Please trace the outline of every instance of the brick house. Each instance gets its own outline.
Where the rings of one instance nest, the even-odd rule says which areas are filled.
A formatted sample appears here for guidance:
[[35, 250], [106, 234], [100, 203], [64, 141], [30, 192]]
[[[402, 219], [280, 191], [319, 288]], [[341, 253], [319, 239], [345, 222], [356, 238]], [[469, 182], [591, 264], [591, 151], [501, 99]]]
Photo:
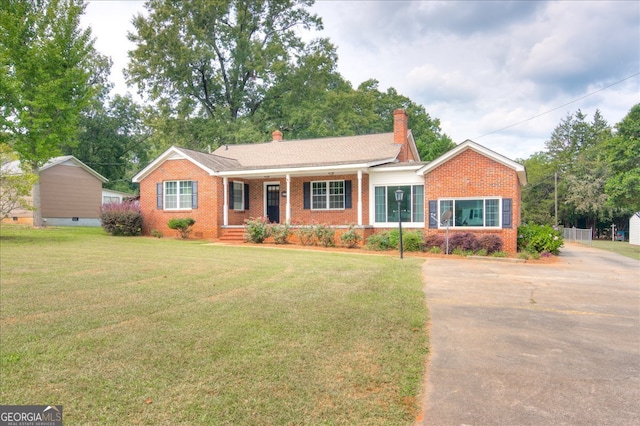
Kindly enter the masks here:
[[140, 199], [144, 222], [143, 233], [148, 234], [154, 229], [168, 235], [176, 235], [167, 226], [169, 219], [179, 217], [191, 217], [196, 220], [193, 235], [198, 238], [217, 239], [241, 230], [245, 220], [254, 217], [267, 217], [271, 222], [297, 224], [325, 223], [335, 227], [338, 232], [354, 224], [365, 237], [379, 230], [397, 228], [398, 213], [394, 193], [399, 188], [404, 194], [401, 209], [403, 229], [421, 229], [425, 233], [444, 233], [446, 226], [438, 220], [446, 210], [451, 210], [450, 230], [481, 233], [493, 233], [501, 236], [507, 251], [516, 252], [517, 227], [520, 222], [520, 186], [526, 184], [525, 167], [471, 141], [466, 141], [432, 162], [421, 162], [404, 110], [395, 110], [394, 115], [394, 131], [390, 133], [343, 137], [285, 141], [280, 131], [273, 132], [273, 141], [265, 143], [221, 146], [211, 154], [175, 147], [169, 148], [135, 176], [132, 181], [140, 183]]

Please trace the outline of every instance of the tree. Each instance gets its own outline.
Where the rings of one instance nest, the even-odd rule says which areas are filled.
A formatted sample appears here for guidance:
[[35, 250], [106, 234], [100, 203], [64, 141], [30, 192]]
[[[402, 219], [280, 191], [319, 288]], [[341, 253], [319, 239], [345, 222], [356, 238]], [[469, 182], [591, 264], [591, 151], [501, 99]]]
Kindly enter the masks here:
[[543, 224], [556, 225], [555, 214], [555, 189], [554, 174], [555, 172], [548, 155], [544, 152], [537, 152], [524, 161], [519, 161], [526, 167], [528, 184], [522, 188], [522, 218], [524, 223], [545, 225]]
[[216, 135], [215, 144], [234, 143], [225, 127], [242, 118], [251, 117], [261, 105], [267, 92], [291, 67], [295, 67], [295, 58], [306, 54], [304, 41], [295, 33], [297, 28], [315, 29], [321, 27], [320, 19], [306, 10], [313, 4], [313, 0], [225, 0], [213, 2], [206, 0], [189, 0], [177, 2], [159, 0], [146, 3], [148, 16], [137, 15], [133, 22], [135, 30], [128, 38], [138, 45], [130, 54], [130, 61], [127, 72], [129, 82], [137, 84], [141, 93], [146, 93], [157, 105], [158, 110], [165, 118], [174, 117], [183, 119], [196, 117], [212, 119], [217, 131], [207, 133]]
[[129, 191], [133, 189], [130, 178], [139, 167], [139, 163], [144, 163], [148, 161], [150, 130], [144, 125], [142, 108], [134, 102], [130, 96], [123, 96], [117, 95], [104, 103], [100, 100], [94, 101], [89, 109], [85, 110], [80, 120], [77, 146], [68, 146], [64, 148], [64, 153], [71, 154], [108, 179], [107, 187], [114, 190]]
[[615, 125], [616, 134], [605, 142], [600, 150], [601, 158], [608, 162], [610, 174], [605, 183], [605, 189], [612, 207], [623, 210], [627, 213], [640, 211], [640, 104], [635, 104], [621, 122]]
[[37, 177], [31, 173], [25, 172], [14, 166], [18, 161], [18, 155], [14, 153], [10, 146], [6, 144], [0, 144], [0, 220], [7, 218], [12, 210], [19, 209], [32, 210], [33, 208], [26, 198], [30, 195], [32, 189]]
[[[5, 135], [20, 158], [33, 174], [39, 177], [39, 169], [47, 160], [60, 154], [62, 144], [73, 145], [76, 137], [81, 112], [100, 89], [109, 66], [109, 61], [95, 52], [89, 29], [81, 30], [79, 19], [85, 8], [82, 0], [4, 0], [0, 13], [0, 133]], [[39, 227], [42, 223], [40, 209], [40, 187], [37, 181], [33, 188], [34, 224]]]

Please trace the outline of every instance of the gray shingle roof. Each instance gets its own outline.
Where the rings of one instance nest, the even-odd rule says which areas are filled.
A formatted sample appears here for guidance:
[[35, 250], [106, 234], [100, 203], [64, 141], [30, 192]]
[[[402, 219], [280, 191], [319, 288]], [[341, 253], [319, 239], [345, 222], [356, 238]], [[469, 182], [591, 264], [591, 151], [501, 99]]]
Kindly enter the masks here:
[[[300, 140], [286, 140], [264, 143], [222, 146], [215, 151], [212, 155], [231, 161], [235, 160], [241, 169], [251, 169], [316, 166], [347, 164], [369, 163], [396, 158], [400, 149], [398, 145], [394, 144], [393, 133]], [[228, 170], [237, 169], [230, 163], [223, 166], [231, 166], [215, 170]]]

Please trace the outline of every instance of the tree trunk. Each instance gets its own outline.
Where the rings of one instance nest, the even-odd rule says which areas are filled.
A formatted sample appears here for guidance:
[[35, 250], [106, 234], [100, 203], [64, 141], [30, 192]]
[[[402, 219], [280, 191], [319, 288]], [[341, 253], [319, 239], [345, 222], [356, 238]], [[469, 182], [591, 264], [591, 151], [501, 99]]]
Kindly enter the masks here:
[[38, 166], [32, 167], [32, 172], [38, 177], [33, 187], [32, 197], [33, 213], [33, 227], [39, 227], [43, 226], [43, 222], [41, 210], [41, 203], [40, 180], [40, 175]]

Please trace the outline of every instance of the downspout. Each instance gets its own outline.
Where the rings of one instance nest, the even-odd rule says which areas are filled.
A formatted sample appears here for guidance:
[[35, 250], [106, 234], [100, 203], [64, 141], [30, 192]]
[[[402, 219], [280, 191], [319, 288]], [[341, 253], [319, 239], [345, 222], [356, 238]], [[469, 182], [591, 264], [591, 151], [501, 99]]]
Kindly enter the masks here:
[[291, 205], [290, 200], [291, 194], [290, 185], [291, 181], [290, 174], [286, 174], [286, 223], [290, 225], [291, 217]]

